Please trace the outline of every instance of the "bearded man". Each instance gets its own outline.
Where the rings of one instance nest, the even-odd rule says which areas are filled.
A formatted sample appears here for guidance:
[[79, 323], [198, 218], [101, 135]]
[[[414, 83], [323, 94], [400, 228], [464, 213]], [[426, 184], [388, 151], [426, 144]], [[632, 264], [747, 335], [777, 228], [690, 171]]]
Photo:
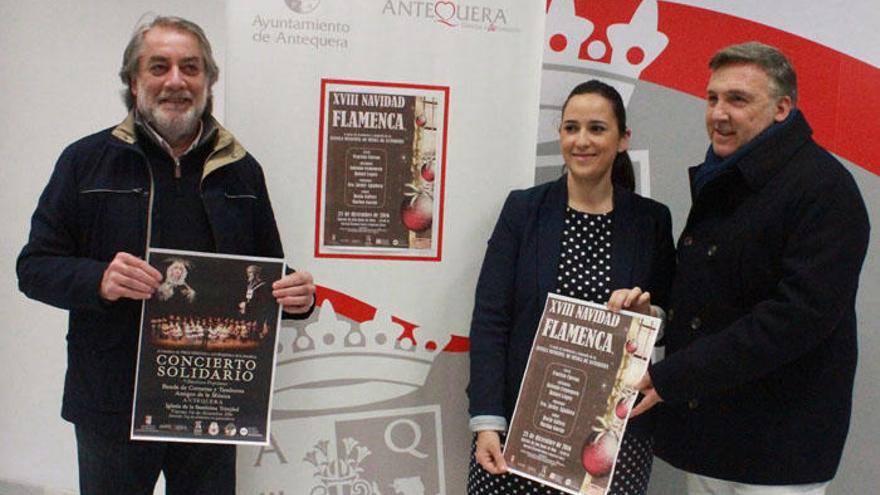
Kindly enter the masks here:
[[[70, 311], [68, 334], [68, 363], [61, 416], [74, 424], [77, 441], [81, 494], [151, 494], [160, 472], [164, 473], [168, 493], [219, 494], [235, 493], [235, 446], [228, 445], [129, 441], [129, 437], [141, 301], [155, 295], [163, 275], [142, 259], [149, 247], [283, 258], [282, 246], [260, 166], [238, 141], [211, 116], [211, 89], [219, 72], [203, 29], [188, 20], [172, 17], [158, 17], [136, 29], [125, 51], [120, 72], [129, 113], [123, 123], [75, 142], [63, 152], [33, 214], [30, 237], [17, 262], [20, 289], [29, 297]], [[314, 286], [309, 272], [290, 273], [272, 285], [273, 295], [286, 313], [303, 318], [309, 314], [314, 304]]]

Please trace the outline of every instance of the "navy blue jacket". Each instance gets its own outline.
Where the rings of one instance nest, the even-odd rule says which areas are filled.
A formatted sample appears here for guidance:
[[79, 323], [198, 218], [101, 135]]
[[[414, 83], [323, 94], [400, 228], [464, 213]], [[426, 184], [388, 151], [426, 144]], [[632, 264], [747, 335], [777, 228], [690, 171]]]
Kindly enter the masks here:
[[666, 358], [651, 368], [654, 385], [665, 402], [657, 407], [656, 454], [676, 467], [711, 477], [756, 484], [803, 484], [830, 480], [838, 467], [849, 423], [857, 355], [855, 301], [860, 271], [867, 247], [870, 228], [864, 203], [852, 177], [840, 163], [812, 140], [809, 126], [801, 114], [789, 126], [744, 156], [730, 169], [706, 183], [695, 198], [678, 245], [678, 263], [667, 315]]
[[[511, 418], [536, 330], [548, 292], [556, 292], [558, 267], [567, 198], [566, 175], [556, 181], [513, 192], [508, 196], [489, 242], [478, 282], [470, 333], [470, 382], [468, 387], [470, 416], [489, 415]], [[612, 225], [611, 289], [638, 286], [651, 292], [653, 304], [664, 304], [674, 268], [674, 251], [669, 210], [664, 205], [615, 186]], [[638, 421], [633, 421], [629, 430], [638, 429]]]
[[[74, 142], [63, 152], [33, 214], [30, 236], [17, 261], [18, 286], [29, 297], [69, 311], [68, 346], [68, 367], [65, 381], [62, 416], [69, 421], [118, 435], [127, 435], [130, 422], [141, 302], [125, 299], [112, 303], [101, 302], [98, 291], [104, 270], [117, 252], [121, 250], [143, 258], [149, 237], [156, 238], [155, 225], [148, 219], [153, 187], [148, 160], [137, 141], [132, 114], [124, 123]], [[211, 151], [205, 163], [201, 186], [201, 195], [217, 252], [283, 258], [282, 246], [260, 166], [226, 130], [212, 122], [216, 130]], [[154, 229], [148, 238], [148, 224]]]

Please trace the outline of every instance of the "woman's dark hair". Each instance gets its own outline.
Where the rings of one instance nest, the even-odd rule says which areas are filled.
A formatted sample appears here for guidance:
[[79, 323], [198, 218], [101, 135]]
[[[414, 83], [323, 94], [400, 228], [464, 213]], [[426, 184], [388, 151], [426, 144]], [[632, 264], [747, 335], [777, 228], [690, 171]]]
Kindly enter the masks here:
[[[595, 94], [601, 96], [610, 103], [617, 122], [618, 130], [621, 136], [626, 135], [626, 112], [621, 96], [615, 88], [598, 80], [593, 79], [582, 83], [574, 87], [566, 99], [562, 109], [562, 115], [568, 103], [572, 97], [585, 94]], [[613, 184], [630, 191], [635, 191], [635, 180], [632, 162], [627, 151], [618, 152], [613, 163], [611, 179]]]

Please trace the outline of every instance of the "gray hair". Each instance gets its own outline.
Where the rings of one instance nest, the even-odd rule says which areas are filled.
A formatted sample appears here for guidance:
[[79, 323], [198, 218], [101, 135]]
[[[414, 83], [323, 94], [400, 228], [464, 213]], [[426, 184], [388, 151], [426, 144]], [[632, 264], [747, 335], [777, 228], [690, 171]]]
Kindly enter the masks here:
[[776, 48], [762, 43], [752, 41], [746, 43], [728, 46], [715, 53], [709, 63], [709, 68], [713, 71], [730, 64], [747, 63], [754, 64], [762, 68], [770, 79], [771, 89], [777, 98], [790, 96], [793, 108], [797, 101], [797, 78], [794, 68], [786, 56]]
[[[190, 33], [196, 37], [202, 50], [205, 74], [208, 82], [208, 89], [219, 79], [219, 69], [213, 56], [211, 45], [201, 27], [193, 22], [174, 16], [156, 16], [151, 20], [144, 20], [136, 27], [128, 44], [125, 49], [121, 68], [118, 75], [127, 88], [122, 91], [122, 96], [129, 111], [135, 107], [135, 99], [131, 91], [131, 85], [137, 74], [145, 35], [151, 29], [155, 27], [164, 27]], [[210, 93], [205, 111], [211, 112], [211, 98]]]

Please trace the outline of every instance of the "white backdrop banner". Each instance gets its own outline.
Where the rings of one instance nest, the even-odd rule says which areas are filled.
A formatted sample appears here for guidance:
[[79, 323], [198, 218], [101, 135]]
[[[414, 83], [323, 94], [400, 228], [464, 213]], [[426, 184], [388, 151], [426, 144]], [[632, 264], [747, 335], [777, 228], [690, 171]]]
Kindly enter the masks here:
[[312, 272], [319, 287], [318, 308], [310, 320], [286, 327], [281, 332], [270, 447], [239, 449], [239, 492], [245, 494], [378, 495], [463, 494], [470, 435], [467, 429], [467, 333], [476, 278], [489, 233], [508, 191], [532, 184], [544, 15], [542, 2], [511, 2], [503, 0], [444, 1], [236, 0], [228, 2], [227, 124], [264, 167], [289, 264]]
[[476, 277], [490, 230], [508, 191], [558, 176], [561, 167], [556, 129], [564, 95], [578, 82], [598, 77], [620, 89], [628, 109], [639, 191], [668, 203], [679, 226], [689, 206], [685, 168], [700, 161], [707, 146], [702, 121], [708, 57], [721, 46], [754, 39], [777, 45], [790, 55], [799, 73], [801, 106], [814, 128], [817, 140], [854, 167], [877, 173], [878, 144], [871, 126], [846, 126], [847, 121], [872, 122], [880, 107], [876, 51], [864, 50], [869, 32], [848, 27], [869, 2], [854, 2], [852, 8], [810, 6], [791, 0], [779, 2], [660, 1], [654, 0], [453, 1], [231, 0], [228, 4], [227, 124], [264, 166], [290, 264], [313, 272], [319, 287], [317, 312], [310, 320], [292, 324], [281, 333], [271, 447], [239, 449], [239, 492], [256, 494], [365, 495], [463, 494], [470, 439], [466, 426], [467, 332]]

